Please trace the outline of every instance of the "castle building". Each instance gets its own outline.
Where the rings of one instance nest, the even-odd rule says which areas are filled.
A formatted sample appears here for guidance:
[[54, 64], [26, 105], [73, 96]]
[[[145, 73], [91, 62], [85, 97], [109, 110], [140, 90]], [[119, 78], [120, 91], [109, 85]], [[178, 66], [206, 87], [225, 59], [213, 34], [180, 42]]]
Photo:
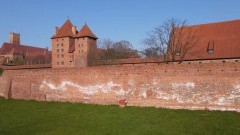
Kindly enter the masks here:
[[26, 64], [24, 65], [46, 64], [50, 64], [51, 62], [51, 51], [48, 50], [48, 48], [41, 48], [28, 45], [22, 45], [20, 42], [20, 34], [18, 33], [10, 33], [9, 36], [9, 42], [4, 42], [1, 48], [0, 49], [0, 64], [9, 65], [21, 65]]
[[55, 30], [55, 34], [51, 37], [52, 43], [52, 68], [58, 68], [79, 67], [84, 67], [91, 66], [94, 60], [97, 47], [97, 43], [96, 43], [98, 38], [93, 33], [90, 29], [86, 23], [78, 32], [77, 27], [72, 24], [70, 20], [68, 19], [60, 28], [56, 27]]
[[194, 35], [197, 40], [193, 47], [189, 50], [184, 58], [184, 60], [200, 60], [221, 59], [234, 59], [240, 58], [240, 20], [231, 20], [233, 21], [229, 21], [212, 23], [205, 24], [195, 25], [187, 27], [189, 29], [193, 32], [194, 32]]

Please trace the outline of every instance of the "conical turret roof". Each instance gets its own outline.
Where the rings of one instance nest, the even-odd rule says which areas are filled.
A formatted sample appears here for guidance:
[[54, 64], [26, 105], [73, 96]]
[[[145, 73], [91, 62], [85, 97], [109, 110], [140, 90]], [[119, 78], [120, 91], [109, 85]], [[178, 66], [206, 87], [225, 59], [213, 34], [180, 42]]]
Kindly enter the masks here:
[[57, 34], [52, 37], [53, 38], [69, 37], [73, 37], [74, 35], [72, 30], [72, 26], [73, 28], [74, 26], [69, 19], [60, 27], [60, 28], [57, 33]]
[[88, 26], [89, 25], [85, 24], [78, 33], [75, 37], [90, 37], [96, 39], [98, 38], [95, 36], [95, 35]]

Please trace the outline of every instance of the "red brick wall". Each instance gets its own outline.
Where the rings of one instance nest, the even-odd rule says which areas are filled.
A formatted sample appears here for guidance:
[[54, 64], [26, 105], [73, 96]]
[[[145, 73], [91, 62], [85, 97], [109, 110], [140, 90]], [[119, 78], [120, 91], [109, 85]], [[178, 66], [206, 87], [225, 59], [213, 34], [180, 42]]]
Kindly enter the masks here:
[[186, 63], [178, 64], [141, 64], [116, 66], [101, 66], [85, 68], [57, 69], [42, 69], [20, 70], [11, 70], [5, 71], [3, 75], [0, 79], [0, 95], [7, 97], [21, 99], [31, 99], [47, 101], [61, 101], [78, 102], [100, 104], [117, 104], [119, 99], [126, 99], [128, 105], [141, 106], [151, 106], [171, 108], [196, 109], [225, 110], [231, 110], [240, 111], [240, 62], [201, 63], [194, 62], [190, 64]]
[[92, 61], [92, 56], [93, 58], [95, 53], [94, 51], [96, 48], [96, 40], [90, 39], [92, 38], [85, 37], [83, 38], [76, 38], [75, 41], [75, 48], [74, 55], [75, 67], [85, 67], [90, 66]]
[[67, 51], [69, 51], [69, 45], [74, 43], [74, 39], [69, 37], [65, 37], [63, 38], [58, 38], [52, 39], [52, 67], [55, 68], [56, 68], [73, 67], [72, 63], [69, 62], [73, 60], [72, 59], [70, 56], [71, 54]]

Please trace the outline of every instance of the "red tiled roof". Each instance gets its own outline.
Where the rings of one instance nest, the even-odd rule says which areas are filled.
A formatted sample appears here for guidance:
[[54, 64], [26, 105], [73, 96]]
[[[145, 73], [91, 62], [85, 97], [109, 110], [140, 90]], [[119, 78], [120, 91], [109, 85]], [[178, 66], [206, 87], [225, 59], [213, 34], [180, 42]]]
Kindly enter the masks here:
[[[197, 41], [193, 48], [187, 53], [184, 59], [186, 60], [201, 59], [209, 59], [230, 58], [240, 58], [240, 20], [233, 20], [235, 21], [231, 21], [223, 22], [206, 24], [190, 26], [188, 28], [192, 29], [195, 33], [195, 37], [197, 38]], [[208, 53], [208, 49], [213, 49], [213, 53]]]
[[96, 39], [97, 39], [97, 38], [90, 29], [87, 24], [85, 24], [75, 37], [90, 37]]
[[40, 48], [31, 46], [22, 45], [18, 45], [7, 43], [3, 43], [3, 44], [0, 50], [0, 55], [4, 55], [13, 54], [11, 53], [15, 54], [20, 55], [18, 54], [23, 55], [27, 55], [28, 57], [32, 57], [41, 55], [45, 55], [51, 53], [51, 52], [44, 48]]
[[73, 37], [74, 35], [72, 31], [72, 27], [74, 27], [72, 23], [71, 24], [70, 20], [67, 20], [59, 29], [56, 35], [52, 36], [52, 38], [56, 38], [67, 37]]

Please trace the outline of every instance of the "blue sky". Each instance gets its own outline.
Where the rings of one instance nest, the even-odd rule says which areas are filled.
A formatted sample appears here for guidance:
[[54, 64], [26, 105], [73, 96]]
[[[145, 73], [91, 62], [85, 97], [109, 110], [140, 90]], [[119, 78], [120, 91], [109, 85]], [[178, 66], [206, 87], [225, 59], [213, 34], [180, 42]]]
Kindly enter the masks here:
[[149, 32], [154, 28], [162, 24], [167, 19], [174, 18], [182, 20], [188, 20], [189, 25], [232, 20], [240, 19], [240, 0], [117, 0], [41, 0], [1, 0], [0, 5], [0, 45], [4, 42], [8, 42], [8, 36], [10, 32], [17, 32], [21, 34], [21, 44], [32, 45], [40, 47], [47, 47], [51, 48], [51, 42], [50, 38], [54, 33], [55, 26], [61, 26], [66, 20], [69, 17], [72, 22], [79, 29], [83, 26], [85, 22], [89, 25], [93, 32], [101, 39], [109, 38], [116, 41], [121, 40], [127, 40], [131, 42], [136, 49], [143, 49], [142, 41], [146, 36], [147, 32]]

